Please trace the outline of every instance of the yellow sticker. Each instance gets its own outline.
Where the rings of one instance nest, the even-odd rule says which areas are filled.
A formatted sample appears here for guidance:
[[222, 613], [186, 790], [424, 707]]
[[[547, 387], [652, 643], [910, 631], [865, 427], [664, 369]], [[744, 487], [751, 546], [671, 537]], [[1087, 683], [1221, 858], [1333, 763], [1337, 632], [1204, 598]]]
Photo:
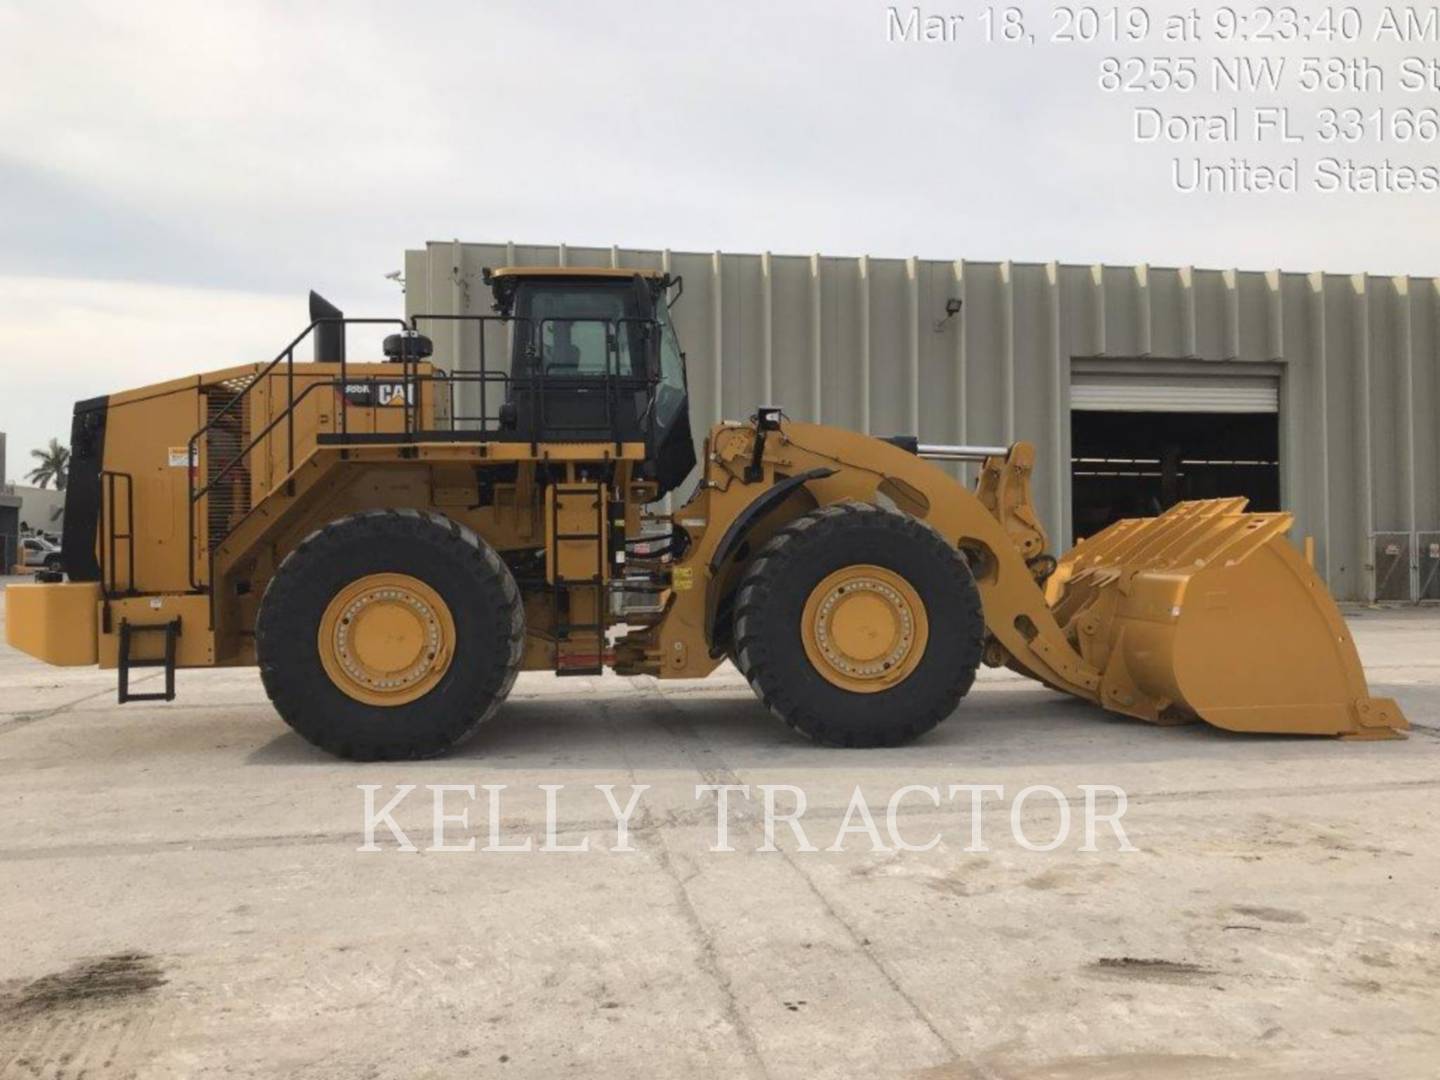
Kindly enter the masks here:
[[192, 459], [187, 447], [168, 447], [168, 462], [170, 467], [175, 468], [185, 468], [192, 464]]
[[672, 572], [672, 586], [675, 591], [686, 591], [692, 589], [694, 584], [693, 575], [693, 568], [687, 567], [675, 567]]

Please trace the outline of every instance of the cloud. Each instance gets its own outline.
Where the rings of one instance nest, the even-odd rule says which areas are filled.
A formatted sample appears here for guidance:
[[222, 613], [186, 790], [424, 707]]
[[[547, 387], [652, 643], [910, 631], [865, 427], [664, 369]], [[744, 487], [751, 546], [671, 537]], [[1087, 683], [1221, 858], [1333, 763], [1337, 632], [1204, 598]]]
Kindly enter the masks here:
[[[271, 349], [304, 323], [303, 290], [315, 286], [351, 312], [394, 314], [401, 302], [381, 275], [402, 265], [403, 251], [433, 239], [772, 251], [1433, 273], [1440, 223], [1425, 197], [1194, 198], [1165, 190], [1166, 149], [1130, 140], [1131, 96], [1104, 95], [1095, 84], [1098, 59], [1113, 47], [887, 44], [884, 3], [857, 2], [553, 4], [516, 0], [429, 3], [236, 1], [209, 5], [160, 0], [146, 3], [0, 4], [0, 263], [10, 338], [23, 329], [34, 353], [6, 370], [39, 369], [48, 380], [0, 409], [0, 424], [16, 431], [43, 413], [46, 438], [69, 400], [169, 372], [232, 361], [235, 351]], [[1201, 112], [1226, 102], [1209, 92], [1151, 103]], [[1313, 113], [1318, 101], [1294, 93], [1276, 100]], [[1390, 157], [1433, 156], [1433, 148], [1389, 147]], [[1039, 35], [1049, 33], [1038, 4], [1026, 3]], [[1394, 57], [1396, 46], [1365, 46], [1370, 55]]]
[[269, 359], [309, 322], [304, 298], [99, 280], [0, 277], [0, 326], [4, 326], [6, 385], [2, 430], [7, 433], [7, 480], [16, 481], [29, 467], [29, 449], [45, 445], [52, 436], [68, 443], [71, 408], [75, 401], [212, 369]]

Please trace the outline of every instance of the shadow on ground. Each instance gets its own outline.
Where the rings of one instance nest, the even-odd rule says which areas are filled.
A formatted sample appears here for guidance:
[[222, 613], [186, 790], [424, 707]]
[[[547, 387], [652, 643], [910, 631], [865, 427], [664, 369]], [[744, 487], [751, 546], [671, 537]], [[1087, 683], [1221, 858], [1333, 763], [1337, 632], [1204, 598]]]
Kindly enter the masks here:
[[[1134, 763], [1263, 756], [1293, 760], [1305, 758], [1328, 760], [1338, 754], [1405, 754], [1406, 742], [1352, 743], [1317, 737], [1237, 734], [1198, 723], [1163, 728], [1111, 714], [1087, 703], [1042, 690], [978, 690], [942, 725], [913, 744], [896, 748], [853, 751], [815, 746], [785, 727], [747, 692], [665, 695], [624, 692], [604, 696], [516, 700], [508, 703], [471, 738], [443, 761], [483, 761], [490, 771], [527, 770], [549, 766], [611, 770], [621, 765], [640, 767], [667, 759], [677, 744], [703, 743], [719, 752], [732, 768], [821, 767], [840, 765], [869, 768], [971, 761], [1035, 765], [1100, 762], [1114, 759], [1117, 736], [1125, 740], [1124, 759]], [[255, 749], [245, 761], [257, 765], [315, 765], [332, 759], [287, 730]]]

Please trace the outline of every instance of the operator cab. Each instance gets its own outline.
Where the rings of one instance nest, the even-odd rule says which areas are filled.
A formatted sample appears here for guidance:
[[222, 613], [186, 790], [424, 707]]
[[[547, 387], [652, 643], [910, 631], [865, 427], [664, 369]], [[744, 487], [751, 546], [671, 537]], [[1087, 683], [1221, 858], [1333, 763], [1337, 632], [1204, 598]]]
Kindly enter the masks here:
[[504, 425], [539, 442], [645, 442], [648, 478], [658, 482], [662, 495], [680, 484], [696, 464], [688, 412], [684, 358], [669, 315], [669, 306], [683, 289], [679, 279], [653, 271], [564, 268], [507, 268], [485, 272], [484, 280], [491, 286], [497, 311], [512, 320], [511, 365]]

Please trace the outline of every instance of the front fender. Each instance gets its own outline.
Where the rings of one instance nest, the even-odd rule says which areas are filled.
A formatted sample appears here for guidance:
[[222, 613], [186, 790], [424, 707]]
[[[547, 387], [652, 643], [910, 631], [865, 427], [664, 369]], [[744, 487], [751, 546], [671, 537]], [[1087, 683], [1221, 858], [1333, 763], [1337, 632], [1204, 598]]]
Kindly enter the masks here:
[[812, 480], [820, 479], [833, 475], [836, 469], [819, 467], [780, 480], [754, 498], [730, 523], [711, 555], [708, 565], [709, 593], [706, 598], [706, 638], [714, 656], [722, 655], [729, 643], [728, 609], [735, 585], [734, 576], [722, 572], [725, 565], [742, 547], [749, 536], [764, 518]]

